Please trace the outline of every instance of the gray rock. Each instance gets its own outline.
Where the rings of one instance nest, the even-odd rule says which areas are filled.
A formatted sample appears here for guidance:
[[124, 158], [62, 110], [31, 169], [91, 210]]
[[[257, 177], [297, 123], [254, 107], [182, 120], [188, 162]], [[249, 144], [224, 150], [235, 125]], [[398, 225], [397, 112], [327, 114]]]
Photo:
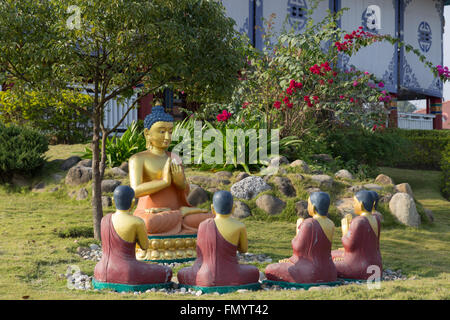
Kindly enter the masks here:
[[245, 178], [249, 177], [249, 174], [245, 172], [240, 172], [236, 177], [236, 182], [238, 182], [244, 179]]
[[124, 171], [120, 168], [119, 167], [115, 167], [111, 169], [111, 174], [112, 172], [113, 176], [120, 178], [126, 177], [128, 174], [128, 173]]
[[63, 175], [55, 173], [51, 175], [51, 179], [55, 182], [59, 183], [63, 178]]
[[87, 167], [88, 168], [92, 168], [92, 160], [90, 159], [84, 159], [77, 163], [77, 166]]
[[270, 215], [276, 215], [281, 213], [286, 206], [286, 203], [278, 198], [274, 196], [265, 194], [259, 197], [256, 201], [256, 205], [261, 209]]
[[429, 222], [432, 222], [430, 223], [434, 222], [434, 217], [433, 212], [429, 209], [424, 209], [424, 211]]
[[414, 197], [414, 195], [412, 189], [408, 183], [400, 183], [402, 184], [398, 184], [395, 186], [395, 190], [398, 194], [398, 192], [403, 193], [408, 193], [413, 199]]
[[393, 180], [388, 176], [383, 174], [379, 174], [376, 178], [374, 183], [386, 185], [393, 184], [394, 184]]
[[211, 187], [217, 187], [217, 186], [219, 183], [219, 179], [215, 178], [217, 177], [201, 176], [192, 176], [187, 179], [190, 183], [192, 183], [198, 185], [199, 185], [206, 188]]
[[218, 179], [218, 184], [228, 185], [231, 184], [231, 181], [226, 179]]
[[363, 187], [366, 189], [377, 191], [381, 191], [383, 187], [377, 184], [369, 183], [370, 184], [365, 184]]
[[62, 169], [60, 170], [68, 170], [73, 167], [79, 162], [81, 161], [81, 158], [78, 156], [74, 156], [70, 157], [63, 162], [60, 168]]
[[44, 182], [40, 182], [34, 186], [32, 190], [34, 192], [43, 192], [45, 188], [45, 184]]
[[231, 186], [231, 192], [234, 197], [249, 200], [254, 198], [260, 193], [267, 190], [271, 190], [271, 186], [266, 183], [261, 177], [255, 176], [250, 176], [236, 183]]
[[108, 179], [109, 180], [102, 180], [101, 185], [101, 189], [102, 193], [110, 193], [114, 192], [115, 188], [120, 185], [121, 185], [121, 181]]
[[342, 169], [335, 173], [335, 176], [336, 178], [345, 179], [353, 180], [354, 178], [352, 174], [347, 170], [346, 169]]
[[402, 224], [413, 227], [419, 227], [421, 222], [419, 213], [418, 214], [414, 200], [408, 193], [396, 193], [392, 198], [389, 203], [389, 208], [391, 212]]
[[214, 174], [217, 178], [222, 179], [227, 179], [231, 178], [233, 174], [231, 172], [227, 171], [219, 171]]
[[353, 193], [356, 193], [362, 190], [363, 190], [363, 186], [359, 185], [354, 185], [356, 186], [351, 186], [348, 190]]
[[321, 188], [325, 187], [326, 188], [331, 188], [333, 185], [333, 178], [327, 175], [323, 175], [315, 175], [311, 176], [312, 181], [319, 183], [319, 187]]
[[70, 168], [67, 174], [65, 179], [65, 183], [69, 185], [78, 185], [89, 182], [92, 178], [92, 170], [91, 168], [81, 167], [74, 167]]
[[240, 219], [245, 218], [251, 215], [251, 212], [249, 208], [245, 203], [238, 200], [234, 201], [234, 203], [235, 207], [232, 216]]
[[102, 207], [104, 208], [111, 207], [113, 205], [112, 200], [112, 198], [108, 196], [103, 196], [101, 197], [102, 201]]
[[281, 193], [287, 197], [294, 197], [297, 195], [296, 191], [289, 178], [285, 177], [280, 177], [278, 176], [274, 178], [274, 183]]
[[290, 164], [289, 163], [288, 159], [284, 156], [276, 156], [270, 159], [269, 167], [270, 166], [275, 166], [273, 167], [284, 165]]
[[315, 154], [311, 156], [313, 157], [312, 158], [316, 160], [317, 160], [324, 162], [329, 162], [333, 161], [333, 159], [331, 155], [327, 154]]
[[299, 159], [294, 161], [290, 164], [290, 167], [295, 167], [295, 168], [299, 167], [301, 168], [302, 172], [306, 173], [310, 173], [311, 171], [308, 165], [305, 161]]
[[89, 195], [89, 194], [86, 188], [81, 188], [76, 194], [76, 200], [80, 201], [83, 200], [87, 199]]
[[123, 162], [119, 167], [119, 168], [127, 173], [129, 172], [129, 166], [128, 162]]
[[301, 200], [297, 202], [296, 201], [295, 205], [297, 216], [304, 219], [309, 218], [309, 214], [307, 209], [308, 205], [308, 202], [304, 200]]
[[356, 216], [354, 213], [354, 202], [353, 198], [342, 198], [344, 199], [340, 199], [335, 202], [335, 207], [336, 205], [337, 210], [341, 216], [342, 217], [343, 217], [347, 214], [352, 214], [352, 216]]
[[191, 205], [196, 206], [203, 203], [208, 201], [209, 200], [209, 196], [207, 192], [202, 188], [200, 187], [198, 187], [191, 190], [187, 198], [188, 201]]
[[100, 246], [96, 244], [90, 244], [89, 247], [91, 250], [100, 250]]
[[316, 192], [320, 192], [321, 190], [320, 188], [312, 187], [308, 188], [306, 190], [308, 193], [309, 194]]

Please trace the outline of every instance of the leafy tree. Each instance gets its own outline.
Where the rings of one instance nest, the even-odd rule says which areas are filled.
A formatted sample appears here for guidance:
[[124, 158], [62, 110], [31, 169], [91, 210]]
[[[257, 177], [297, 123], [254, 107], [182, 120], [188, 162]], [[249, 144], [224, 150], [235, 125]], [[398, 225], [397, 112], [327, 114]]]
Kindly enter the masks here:
[[[218, 1], [196, 0], [48, 0], [44, 1], [26, 0], [0, 0], [0, 66], [1, 82], [7, 79], [14, 84], [13, 90], [36, 90], [49, 91], [56, 96], [68, 87], [81, 91], [92, 91], [94, 105], [89, 109], [78, 107], [79, 111], [89, 115], [93, 126], [92, 148], [93, 152], [93, 214], [95, 238], [100, 239], [100, 222], [103, 215], [101, 203], [101, 183], [106, 165], [105, 141], [107, 137], [115, 128], [105, 128], [103, 121], [104, 109], [107, 102], [120, 97], [128, 98], [138, 91], [141, 97], [168, 87], [186, 92], [190, 98], [199, 101], [221, 100], [230, 95], [237, 80], [237, 73], [244, 63], [242, 41], [234, 29], [234, 20], [226, 17], [223, 6]], [[122, 119], [137, 105], [137, 99]]]

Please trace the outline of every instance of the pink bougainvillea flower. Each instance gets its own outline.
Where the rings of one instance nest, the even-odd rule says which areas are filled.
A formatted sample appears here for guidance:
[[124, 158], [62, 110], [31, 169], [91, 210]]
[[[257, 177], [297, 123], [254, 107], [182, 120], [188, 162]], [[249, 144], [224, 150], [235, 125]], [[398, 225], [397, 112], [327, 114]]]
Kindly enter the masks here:
[[353, 87], [354, 85], [355, 87], [359, 84], [357, 80], [356, 79], [353, 83]]
[[382, 88], [384, 87], [384, 83], [383, 82], [379, 82], [378, 85], [381, 89]]
[[293, 89], [290, 87], [286, 89], [286, 93], [289, 95], [292, 95], [293, 93]]
[[344, 95], [340, 95], [339, 97], [340, 99], [344, 99], [346, 97]]
[[310, 101], [310, 97], [308, 96], [304, 96], [304, 101], [306, 102]]
[[297, 82], [294, 84], [295, 88], [297, 88], [301, 89], [303, 86], [303, 84], [299, 82]]
[[333, 79], [328, 79], [328, 83], [332, 84], [334, 81]]
[[351, 101], [349, 102], [353, 102], [351, 103], [355, 102], [354, 98], [351, 97], [349, 100]]

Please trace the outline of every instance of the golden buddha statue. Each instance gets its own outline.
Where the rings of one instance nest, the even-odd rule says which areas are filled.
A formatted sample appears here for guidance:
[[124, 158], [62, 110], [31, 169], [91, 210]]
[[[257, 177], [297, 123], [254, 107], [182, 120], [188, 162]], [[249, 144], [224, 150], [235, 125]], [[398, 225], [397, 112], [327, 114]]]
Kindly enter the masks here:
[[148, 252], [151, 256], [144, 256], [144, 252], [138, 252], [138, 259], [151, 260], [165, 260], [189, 258], [194, 258], [195, 240], [191, 237], [174, 237], [178, 235], [195, 235], [200, 223], [208, 218], [215, 217], [205, 209], [191, 207], [186, 198], [189, 192], [189, 185], [186, 180], [180, 157], [167, 151], [172, 139], [173, 117], [165, 112], [163, 106], [154, 106], [150, 114], [144, 120], [144, 134], [148, 150], [133, 155], [129, 160], [129, 168], [130, 184], [139, 200], [134, 215], [143, 219], [149, 236], [151, 247]]

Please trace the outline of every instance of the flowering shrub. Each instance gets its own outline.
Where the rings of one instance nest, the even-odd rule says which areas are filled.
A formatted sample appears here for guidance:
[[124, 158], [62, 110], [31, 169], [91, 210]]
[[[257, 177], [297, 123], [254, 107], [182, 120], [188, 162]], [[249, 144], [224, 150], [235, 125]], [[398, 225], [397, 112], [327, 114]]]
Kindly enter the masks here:
[[217, 121], [221, 122], [225, 122], [233, 115], [226, 110], [223, 110], [222, 113], [218, 114], [216, 118], [217, 120]]

